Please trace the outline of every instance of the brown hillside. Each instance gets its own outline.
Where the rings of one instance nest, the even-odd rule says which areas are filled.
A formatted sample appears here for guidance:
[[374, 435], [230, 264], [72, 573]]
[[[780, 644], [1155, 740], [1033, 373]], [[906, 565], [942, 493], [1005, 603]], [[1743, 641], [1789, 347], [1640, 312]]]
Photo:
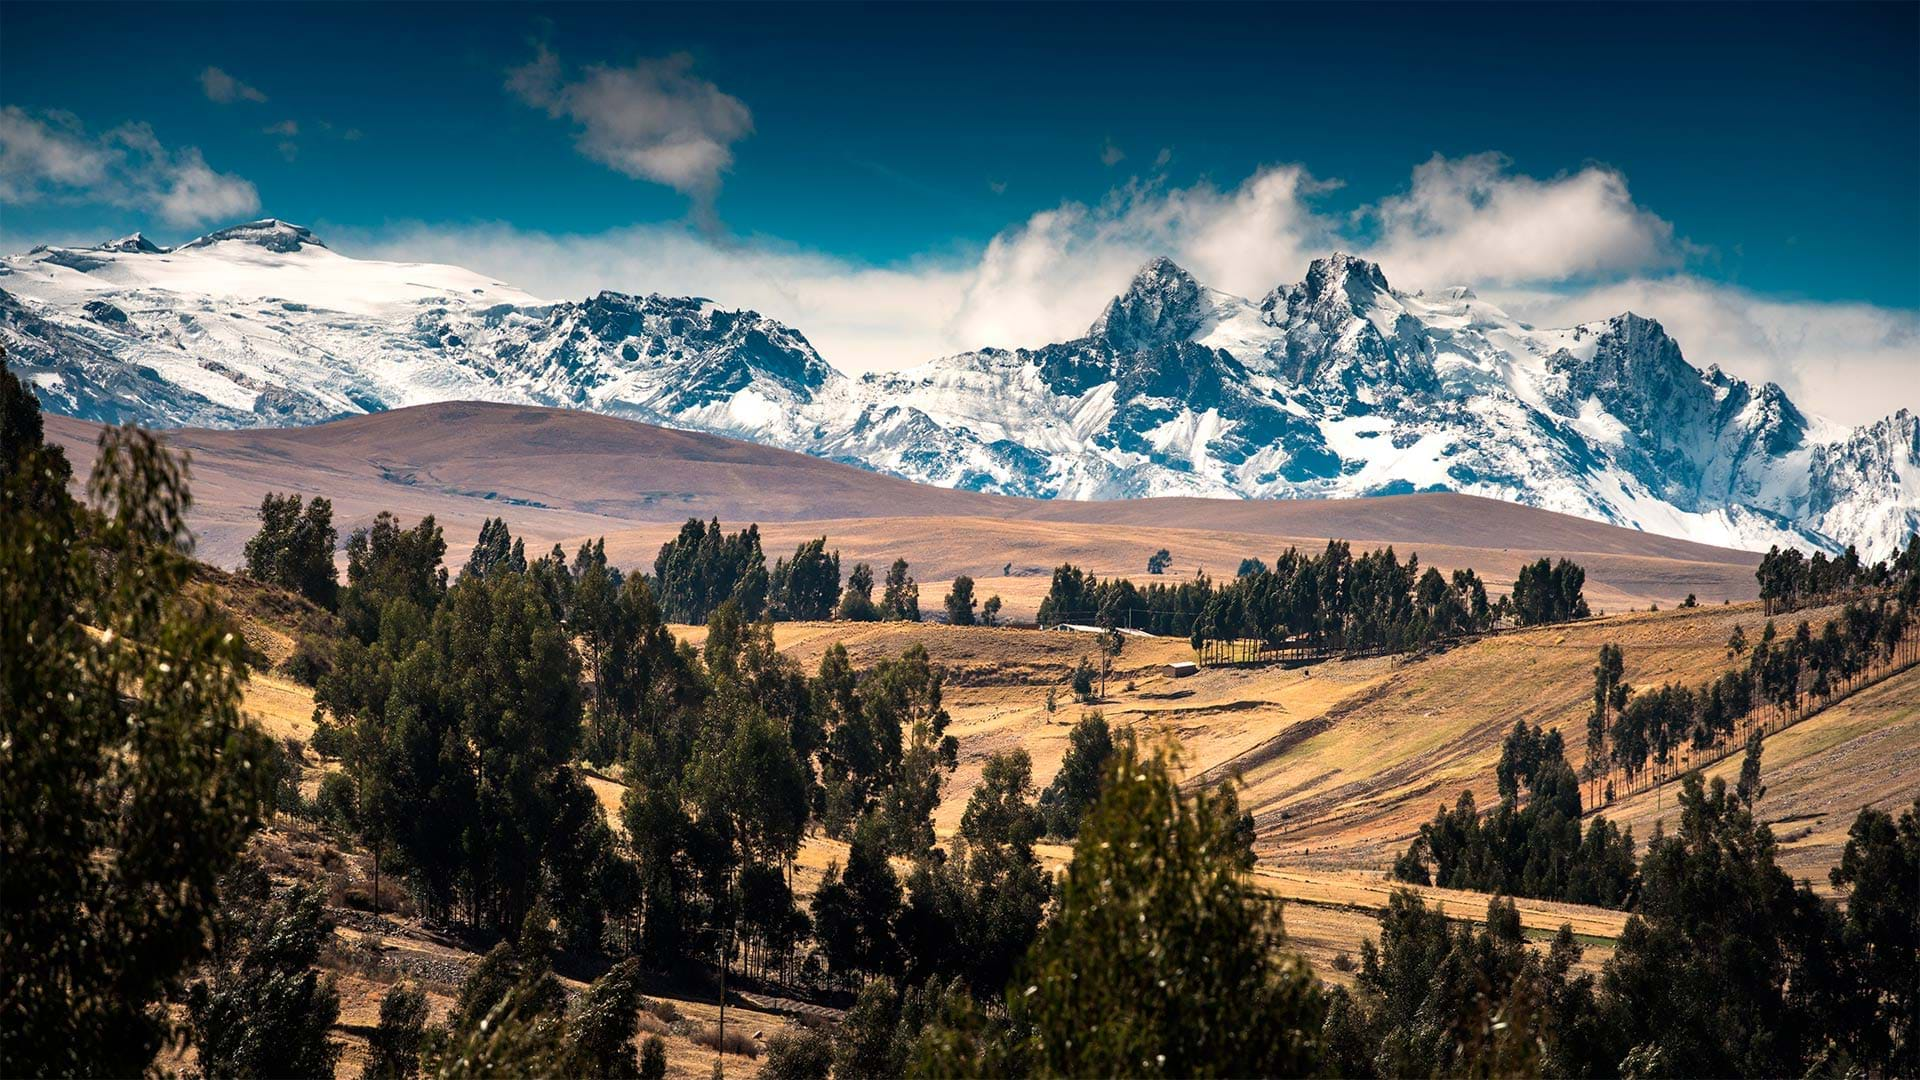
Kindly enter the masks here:
[[[1542, 555], [1573, 556], [1589, 570], [1589, 596], [1603, 610], [1676, 601], [1691, 591], [1707, 602], [1752, 597], [1755, 556], [1496, 501], [1443, 493], [1322, 502], [1155, 499], [1089, 503], [1016, 499], [930, 487], [787, 451], [576, 411], [477, 403], [445, 403], [362, 416], [307, 428], [167, 432], [168, 441], [194, 455], [195, 524], [203, 559], [234, 566], [264, 492], [294, 490], [331, 497], [343, 531], [388, 508], [408, 519], [432, 512], [446, 527], [456, 567], [483, 519], [500, 515], [535, 548], [605, 534], [624, 565], [648, 565], [661, 539], [689, 516], [762, 524], [773, 555], [807, 537], [825, 534], [846, 558], [879, 562], [908, 557], [934, 607], [951, 577], [965, 572], [1008, 602], [1010, 615], [1032, 614], [1052, 567], [1069, 559], [1104, 574], [1142, 575], [1146, 556], [1162, 545], [1173, 549], [1176, 568], [1230, 574], [1245, 555], [1269, 558], [1290, 543], [1311, 548], [1338, 537], [1366, 546], [1390, 543], [1442, 567], [1472, 566], [1499, 584], [1509, 581], [1521, 562]], [[82, 476], [91, 463], [97, 425], [49, 416], [48, 434], [67, 448]], [[1014, 580], [989, 582], [1011, 561]]]

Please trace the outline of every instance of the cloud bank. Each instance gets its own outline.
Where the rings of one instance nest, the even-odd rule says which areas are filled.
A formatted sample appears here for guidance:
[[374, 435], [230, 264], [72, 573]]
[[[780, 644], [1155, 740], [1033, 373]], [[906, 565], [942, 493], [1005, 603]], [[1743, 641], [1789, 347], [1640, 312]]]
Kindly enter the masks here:
[[48, 198], [95, 202], [156, 214], [165, 224], [182, 228], [252, 216], [261, 208], [256, 186], [239, 176], [214, 170], [196, 147], [168, 150], [146, 124], [132, 123], [90, 135], [73, 115], [55, 111], [36, 115], [13, 105], [0, 109], [0, 201], [22, 204]]
[[1466, 283], [1536, 325], [1569, 325], [1632, 310], [1663, 321], [1693, 363], [1782, 384], [1804, 409], [1852, 424], [1916, 401], [1920, 313], [1871, 306], [1774, 300], [1683, 273], [1690, 246], [1661, 218], [1635, 203], [1623, 175], [1598, 165], [1546, 179], [1517, 174], [1500, 154], [1436, 157], [1413, 169], [1406, 189], [1350, 214], [1330, 215], [1316, 204], [1338, 182], [1320, 179], [1298, 164], [1268, 165], [1233, 187], [1132, 179], [1096, 203], [1065, 202], [1007, 227], [978, 250], [873, 267], [761, 237], [722, 238], [679, 225], [642, 225], [589, 234], [555, 235], [495, 224], [456, 227], [414, 224], [356, 238], [365, 255], [463, 263], [553, 298], [578, 298], [605, 289], [701, 296], [766, 313], [803, 331], [830, 362], [850, 372], [896, 369], [974, 348], [1033, 346], [1080, 335], [1146, 259], [1168, 254], [1209, 285], [1252, 298], [1300, 279], [1312, 257], [1340, 248], [1378, 260], [1396, 288], [1410, 290]]

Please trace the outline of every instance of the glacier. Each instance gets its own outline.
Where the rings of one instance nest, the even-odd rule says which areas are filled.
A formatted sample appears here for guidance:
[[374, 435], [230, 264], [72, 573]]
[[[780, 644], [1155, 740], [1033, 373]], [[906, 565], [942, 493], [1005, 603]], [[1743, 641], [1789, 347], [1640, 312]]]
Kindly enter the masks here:
[[1040, 498], [1105, 499], [1176, 495], [1234, 498], [1334, 498], [1440, 490], [1487, 496], [1717, 545], [1758, 550], [1777, 543], [1883, 557], [1920, 529], [1920, 419], [1909, 409], [1852, 429], [1801, 412], [1779, 387], [1692, 365], [1658, 322], [1632, 313], [1563, 329], [1527, 326], [1463, 286], [1428, 293], [1395, 290], [1380, 265], [1340, 252], [1313, 260], [1304, 277], [1254, 300], [1207, 287], [1169, 259], [1151, 260], [1077, 339], [1030, 349], [983, 349], [855, 378], [833, 368], [795, 328], [705, 299], [605, 292], [580, 301], [550, 301], [457, 266], [351, 259], [299, 226], [271, 218], [230, 227], [168, 250], [137, 234], [90, 248], [44, 247], [0, 260], [0, 345], [51, 411], [102, 422], [214, 427], [283, 426], [433, 401], [471, 399], [576, 408], [762, 442], [942, 486]]

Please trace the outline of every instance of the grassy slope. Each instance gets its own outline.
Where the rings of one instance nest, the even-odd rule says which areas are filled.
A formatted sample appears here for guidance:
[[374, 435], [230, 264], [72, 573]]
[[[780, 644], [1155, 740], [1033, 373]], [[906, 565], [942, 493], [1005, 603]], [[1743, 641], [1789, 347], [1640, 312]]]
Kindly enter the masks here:
[[[1603, 641], [1625, 646], [1627, 680], [1639, 686], [1674, 678], [1696, 683], [1730, 664], [1723, 645], [1736, 624], [1753, 640], [1764, 623], [1756, 604], [1612, 616], [1574, 625], [1498, 635], [1425, 658], [1336, 661], [1305, 668], [1215, 669], [1178, 681], [1161, 673], [1162, 664], [1190, 655], [1183, 641], [1130, 638], [1101, 709], [1116, 723], [1150, 736], [1178, 739], [1190, 778], [1205, 783], [1238, 771], [1257, 823], [1261, 881], [1290, 902], [1287, 919], [1294, 940], [1325, 977], [1344, 981], [1334, 957], [1356, 953], [1392, 887], [1379, 873], [1436, 807], [1466, 786], [1490, 802], [1499, 740], [1518, 717], [1562, 729], [1578, 766], [1594, 655]], [[950, 670], [946, 701], [962, 756], [935, 821], [943, 834], [951, 833], [988, 754], [1016, 746], [1029, 750], [1039, 786], [1057, 771], [1078, 706], [1065, 699], [1066, 672], [1095, 642], [1076, 633], [932, 625], [803, 623], [778, 625], [776, 642], [809, 669], [832, 642], [846, 645], [858, 666], [920, 643]], [[1920, 756], [1920, 671], [1884, 683], [1766, 741], [1765, 817], [1775, 823], [1790, 872], [1823, 884], [1853, 814], [1864, 803], [1895, 809], [1915, 795]], [[277, 735], [311, 735], [311, 694], [283, 678], [256, 674], [245, 706]], [[1521, 902], [1523, 921], [1538, 936], [1568, 921], [1590, 946], [1587, 963], [1598, 964], [1623, 920], [1618, 913], [1561, 904]], [[845, 858], [842, 844], [809, 839], [796, 868], [796, 888], [810, 894], [830, 862]], [[346, 972], [350, 1024], [367, 1023], [382, 988]], [[1654, 793], [1644, 793], [1607, 810], [1647, 836], [1656, 813]], [[1480, 918], [1486, 896], [1430, 889], [1455, 917]], [[676, 1072], [704, 1072], [711, 1058], [682, 1036], [672, 1042]], [[247, 603], [264, 642], [274, 631], [274, 605]], [[615, 777], [590, 781], [612, 814], [623, 790]], [[404, 933], [386, 943], [397, 950], [447, 947]], [[1060, 690], [1060, 709], [1050, 718], [1043, 706], [1048, 687]], [[1738, 756], [1711, 769], [1718, 776], [1738, 771]], [[1042, 851], [1057, 866], [1070, 855], [1064, 847]], [[681, 627], [675, 633], [698, 643], [704, 628]], [[695, 994], [681, 1004], [690, 1015], [703, 1007]], [[365, 866], [349, 857], [347, 873], [365, 877]], [[1672, 784], [1658, 806], [1672, 816]], [[782, 1021], [755, 1016], [769, 1034]]]

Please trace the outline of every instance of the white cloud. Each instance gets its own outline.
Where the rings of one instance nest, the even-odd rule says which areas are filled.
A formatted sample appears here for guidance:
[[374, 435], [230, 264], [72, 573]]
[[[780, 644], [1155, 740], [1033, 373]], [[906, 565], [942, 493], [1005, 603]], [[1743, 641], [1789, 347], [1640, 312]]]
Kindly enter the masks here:
[[86, 137], [77, 120], [67, 114], [50, 114], [41, 120], [12, 105], [0, 110], [0, 198], [8, 202], [32, 202], [45, 188], [83, 188], [95, 185], [105, 177], [112, 154]]
[[1677, 265], [1683, 252], [1670, 224], [1634, 203], [1623, 175], [1597, 166], [1543, 181], [1511, 173], [1504, 155], [1485, 153], [1454, 159], [1435, 156], [1415, 169], [1410, 189], [1365, 209], [1360, 216], [1379, 227], [1370, 253], [1389, 269], [1390, 277], [1432, 285], [1463, 283], [1492, 284], [1551, 281]]
[[268, 100], [267, 96], [257, 89], [240, 81], [220, 68], [209, 65], [199, 74], [199, 81], [207, 98], [217, 103], [230, 104], [242, 100], [261, 104]]
[[11, 105], [0, 111], [0, 199], [20, 204], [45, 198], [97, 203], [152, 212], [168, 225], [183, 227], [249, 215], [260, 209], [255, 185], [240, 177], [212, 169], [197, 148], [167, 149], [146, 124], [126, 124], [92, 136], [71, 116], [55, 113], [37, 117]]
[[751, 114], [746, 104], [691, 73], [692, 59], [684, 54], [638, 61], [626, 68], [593, 65], [569, 82], [558, 57], [543, 45], [531, 62], [508, 73], [507, 86], [525, 102], [578, 125], [577, 146], [583, 154], [626, 175], [667, 185], [703, 201], [710, 201], [732, 160], [732, 144], [753, 131]]
[[1253, 298], [1301, 278], [1312, 257], [1339, 248], [1378, 259], [1394, 286], [1408, 290], [1466, 281], [1538, 325], [1568, 325], [1633, 310], [1662, 320], [1695, 365], [1717, 364], [1742, 377], [1777, 380], [1809, 411], [1854, 423], [1919, 403], [1920, 314], [1865, 305], [1783, 302], [1669, 271], [1686, 247], [1667, 223], [1632, 202], [1619, 175], [1595, 168], [1547, 180], [1509, 174], [1501, 158], [1479, 157], [1456, 162], [1438, 159], [1416, 169], [1409, 190], [1346, 218], [1317, 211], [1314, 199], [1336, 185], [1315, 179], [1302, 165], [1269, 165], [1233, 188], [1133, 181], [1094, 205], [1066, 201], [1006, 228], [981, 249], [876, 267], [759, 238], [727, 241], [681, 226], [637, 226], [588, 235], [552, 236], [503, 225], [463, 228], [416, 225], [366, 240], [364, 253], [395, 259], [432, 259], [470, 266], [553, 298], [577, 298], [607, 289], [710, 297], [725, 305], [754, 308], [802, 330], [829, 361], [849, 372], [896, 369], [972, 348], [1032, 346], [1071, 338], [1085, 329], [1146, 259], [1168, 254], [1208, 285]]
[[1109, 137], [1105, 142], [1100, 155], [1101, 162], [1108, 167], [1112, 167], [1118, 164], [1126, 158], [1126, 153]]

